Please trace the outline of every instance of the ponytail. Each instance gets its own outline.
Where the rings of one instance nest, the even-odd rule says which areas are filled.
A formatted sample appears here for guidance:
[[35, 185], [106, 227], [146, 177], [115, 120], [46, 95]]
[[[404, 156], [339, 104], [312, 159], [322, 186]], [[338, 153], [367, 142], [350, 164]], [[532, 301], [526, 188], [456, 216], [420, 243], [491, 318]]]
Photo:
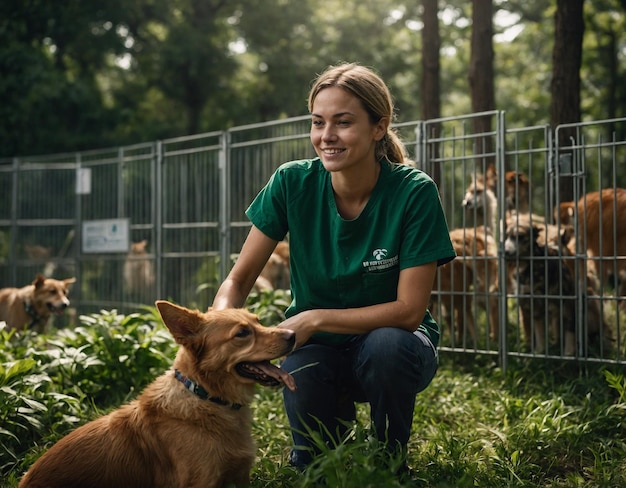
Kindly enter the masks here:
[[401, 141], [396, 132], [392, 128], [388, 128], [387, 132], [381, 140], [376, 143], [376, 156], [377, 160], [384, 158], [388, 159], [390, 162], [400, 164], [413, 164], [411, 160], [408, 158], [408, 154], [404, 145]]

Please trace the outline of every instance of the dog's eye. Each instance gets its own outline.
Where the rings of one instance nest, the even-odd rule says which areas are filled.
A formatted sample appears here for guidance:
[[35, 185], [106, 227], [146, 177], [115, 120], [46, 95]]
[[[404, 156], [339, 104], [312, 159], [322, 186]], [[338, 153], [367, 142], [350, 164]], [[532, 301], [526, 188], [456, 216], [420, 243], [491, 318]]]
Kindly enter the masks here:
[[251, 331], [250, 330], [246, 328], [241, 328], [235, 335], [235, 337], [240, 338], [244, 338], [250, 335], [251, 333]]

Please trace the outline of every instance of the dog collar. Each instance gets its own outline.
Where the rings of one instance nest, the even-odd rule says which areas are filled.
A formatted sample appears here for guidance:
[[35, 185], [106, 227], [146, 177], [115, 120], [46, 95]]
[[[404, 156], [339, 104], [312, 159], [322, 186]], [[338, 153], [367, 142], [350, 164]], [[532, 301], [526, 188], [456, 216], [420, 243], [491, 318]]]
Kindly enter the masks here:
[[32, 317], [32, 321], [31, 322], [28, 326], [30, 328], [34, 327], [40, 320], [42, 317], [39, 316], [31, 303], [27, 301], [24, 301], [24, 305], [25, 311], [28, 315]]
[[196, 395], [200, 398], [204, 400], [208, 400], [223, 406], [230, 406], [230, 408], [234, 410], [238, 410], [242, 408], [243, 404], [233, 403], [229, 402], [219, 397], [210, 396], [209, 394], [202, 386], [183, 375], [179, 370], [175, 369], [175, 378], [185, 385], [188, 390]]

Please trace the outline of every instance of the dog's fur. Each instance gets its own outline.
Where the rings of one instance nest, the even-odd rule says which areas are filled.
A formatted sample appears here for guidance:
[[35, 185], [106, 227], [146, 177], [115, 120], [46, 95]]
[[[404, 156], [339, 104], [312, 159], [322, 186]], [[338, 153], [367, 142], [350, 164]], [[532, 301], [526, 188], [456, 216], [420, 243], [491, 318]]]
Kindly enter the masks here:
[[437, 281], [439, 301], [442, 307], [444, 321], [455, 330], [455, 339], [460, 343], [464, 343], [467, 330], [472, 340], [476, 340], [475, 324], [472, 304], [475, 302], [487, 312], [490, 328], [490, 335], [492, 339], [497, 338], [498, 330], [498, 314], [497, 299], [491, 295], [497, 293], [497, 250], [495, 240], [487, 227], [481, 226], [477, 228], [459, 228], [450, 230], [450, 238], [457, 254], [456, 259], [440, 267]]
[[290, 288], [290, 256], [289, 245], [287, 241], [280, 241], [271, 255], [256, 281], [253, 288], [257, 293], [265, 290], [285, 289], [286, 290]]
[[462, 202], [462, 205], [465, 211], [465, 227], [473, 227], [486, 226], [493, 233], [495, 233], [497, 216], [496, 177], [496, 173], [495, 166], [492, 164], [487, 167], [485, 174], [474, 174], [469, 185], [466, 189]]
[[507, 213], [515, 212], [517, 213], [526, 214], [530, 212], [530, 182], [528, 178], [524, 173], [517, 171], [507, 171], [505, 174], [505, 200]]
[[[626, 296], [626, 224], [626, 189], [618, 188], [611, 188], [596, 192], [591, 192], [580, 198], [575, 207], [574, 202], [564, 202], [554, 211], [558, 212], [555, 216], [563, 224], [573, 224], [577, 214], [580, 248], [586, 250], [588, 256], [595, 264], [603, 284], [608, 284], [611, 277], [619, 284], [616, 288], [618, 296]], [[625, 258], [614, 261], [616, 257]], [[617, 276], [613, 276], [617, 268]], [[624, 307], [626, 302], [621, 302]]]
[[70, 284], [75, 283], [75, 278], [60, 280], [45, 277], [39, 273], [32, 283], [21, 288], [4, 288], [0, 290], [0, 321], [5, 321], [8, 329], [21, 329], [25, 327], [40, 332], [44, 331], [52, 314], [61, 315], [70, 304], [68, 296]]
[[[260, 326], [256, 316], [242, 309], [210, 310], [205, 313], [191, 310], [163, 301], [157, 301], [156, 305], [166, 325], [180, 347], [172, 368], [149, 385], [135, 401], [81, 427], [59, 441], [32, 466], [20, 483], [20, 488], [124, 487], [131, 488], [159, 487], [168, 488], [247, 486], [255, 452], [251, 431], [252, 414], [249, 405], [253, 398], [255, 381], [275, 385], [279, 376], [290, 388], [295, 389], [292, 377], [273, 365], [270, 374], [268, 361], [288, 353], [294, 348], [295, 334], [290, 330]], [[175, 377], [175, 370], [202, 387], [211, 397], [204, 399], [191, 391], [189, 386]]]
[[560, 245], [566, 248], [569, 253], [573, 258], [566, 259], [566, 264], [569, 268], [571, 275], [577, 279], [577, 284], [584, 292], [583, 321], [578, 321], [585, 324], [590, 339], [597, 338], [601, 340], [604, 350], [610, 350], [614, 345], [613, 330], [609, 326], [604, 315], [602, 301], [599, 297], [601, 285], [597, 273], [595, 261], [579, 257], [576, 248], [577, 243], [574, 226], [564, 224], [560, 229]]
[[[566, 356], [575, 354], [576, 296], [576, 285], [570, 268], [562, 257], [569, 254], [566, 248], [556, 246], [546, 241], [546, 230], [544, 226], [532, 224], [530, 220], [517, 218], [507, 224], [504, 246], [505, 256], [511, 264], [513, 281], [518, 297], [525, 340], [533, 352], [541, 354], [546, 351], [546, 335], [551, 336], [555, 340], [559, 340], [561, 327], [564, 333], [563, 342], [563, 352]], [[547, 322], [552, 327], [547, 335], [545, 326]]]
[[[543, 225], [547, 224], [544, 216], [531, 212], [531, 186], [530, 181], [525, 173], [518, 171], [507, 171], [504, 178], [505, 190], [505, 204], [504, 227], [501, 232], [505, 232], [506, 224], [511, 220], [516, 218], [521, 215], [523, 219], [528, 217], [532, 219], [533, 223]], [[558, 236], [551, 235], [546, 239], [550, 240], [553, 238], [558, 241]]]

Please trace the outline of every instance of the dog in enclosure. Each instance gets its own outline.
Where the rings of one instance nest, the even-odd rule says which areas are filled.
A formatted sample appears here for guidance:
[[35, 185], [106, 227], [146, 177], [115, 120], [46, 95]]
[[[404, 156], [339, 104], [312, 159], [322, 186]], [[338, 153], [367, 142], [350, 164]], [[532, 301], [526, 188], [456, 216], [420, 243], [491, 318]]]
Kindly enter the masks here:
[[505, 174], [505, 198], [507, 215], [512, 212], [515, 213], [526, 214], [530, 212], [530, 182], [527, 176], [523, 172], [515, 171], [507, 171]]
[[560, 245], [566, 248], [572, 258], [566, 259], [565, 263], [569, 267], [571, 275], [574, 276], [577, 282], [577, 286], [581, 286], [585, 293], [584, 323], [587, 324], [587, 331], [590, 339], [597, 337], [602, 341], [604, 348], [611, 348], [614, 344], [613, 330], [609, 327], [604, 315], [602, 301], [598, 296], [600, 292], [600, 281], [597, 274], [596, 267], [596, 263], [592, 260], [579, 257], [576, 250], [577, 241], [574, 227], [570, 225], [562, 225], [560, 228]]
[[497, 280], [498, 276], [496, 243], [489, 229], [483, 225], [477, 228], [459, 228], [450, 230], [450, 238], [457, 254], [456, 259], [440, 267], [437, 280], [439, 300], [442, 307], [444, 321], [455, 331], [456, 338], [459, 343], [463, 343], [466, 333], [475, 341], [476, 335], [473, 307], [474, 302], [485, 310], [489, 324], [490, 337], [496, 340], [498, 333], [498, 305], [496, 297], [488, 295], [497, 293]]
[[255, 448], [251, 433], [252, 414], [249, 406], [253, 398], [255, 383], [270, 386], [285, 385], [295, 391], [295, 382], [290, 375], [269, 362], [290, 352], [296, 343], [294, 331], [261, 326], [256, 316], [243, 309], [209, 310], [205, 313], [178, 306], [165, 301], [157, 301], [156, 305], [164, 322], [180, 347], [172, 368], [147, 387], [136, 400], [75, 430], [50, 448], [28, 471], [19, 484], [19, 488], [94, 488], [117, 487], [136, 488], [243, 487], [249, 485], [249, 477], [255, 456]]
[[465, 211], [465, 221], [474, 227], [484, 226], [488, 228], [491, 232], [495, 232], [497, 216], [497, 200], [496, 193], [497, 183], [495, 166], [491, 163], [487, 168], [484, 174], [473, 174], [469, 186], [467, 187], [462, 201], [462, 205]]
[[52, 315], [61, 315], [71, 305], [68, 296], [70, 284], [75, 283], [76, 278], [69, 278], [62, 280], [44, 277], [42, 274], [38, 274], [32, 283], [21, 288], [8, 287], [0, 290], [0, 321], [5, 321], [9, 329], [21, 329], [25, 327], [36, 331], [40, 333], [44, 332], [49, 320]]
[[[616, 293], [620, 296], [626, 296], [626, 224], [626, 189], [620, 188], [611, 188], [596, 192], [590, 192], [579, 199], [577, 203], [571, 202], [562, 202], [558, 208], [558, 214], [554, 216], [559, 219], [562, 224], [573, 224], [576, 218], [579, 231], [579, 241], [581, 248], [585, 250], [591, 261], [595, 262], [598, 273], [603, 285], [607, 284], [612, 276], [616, 283]], [[621, 307], [626, 306], [626, 302], [622, 302]]]
[[256, 281], [253, 287], [254, 291], [259, 292], [265, 290], [271, 291], [277, 289], [289, 290], [290, 286], [290, 258], [289, 243], [286, 241], [280, 241], [270, 256], [267, 262]]
[[143, 241], [133, 242], [124, 263], [123, 274], [125, 286], [125, 290], [128, 296], [143, 300], [149, 300], [149, 294], [153, 287], [156, 281], [153, 263], [147, 251], [148, 240], [141, 240]]
[[[465, 211], [466, 221], [473, 222], [475, 227], [486, 225], [494, 235], [496, 231], [498, 202], [497, 197], [497, 173], [494, 165], [490, 164], [487, 168], [485, 174], [474, 174], [470, 183], [466, 189], [462, 202], [463, 207]], [[504, 233], [506, 221], [518, 214], [523, 215], [531, 215], [534, 221], [538, 223], [545, 223], [545, 217], [529, 213], [530, 207], [530, 181], [524, 173], [516, 171], [507, 171], [505, 175], [505, 203], [506, 207], [503, 212], [505, 221], [501, 224], [501, 232]]]
[[[564, 333], [563, 342], [563, 353], [570, 356], [575, 354], [576, 296], [576, 284], [570, 268], [562, 257], [570, 255], [565, 248], [557, 246], [546, 240], [546, 230], [544, 226], [531, 223], [530, 219], [515, 218], [509, 221], [506, 230], [504, 246], [505, 258], [509, 261], [510, 276], [519, 300], [524, 336], [532, 351], [541, 354], [546, 351], [546, 336], [559, 341], [561, 327]], [[550, 326], [547, 331], [546, 324]]]
[[[560, 239], [556, 227], [545, 225], [545, 217], [530, 212], [530, 180], [523, 172], [515, 171], [506, 171], [505, 176], [505, 203], [504, 220], [499, 224], [500, 232], [504, 234], [508, 223], [513, 221], [520, 220], [543, 225], [547, 240], [557, 243]], [[497, 172], [494, 164], [489, 164], [484, 174], [474, 174], [470, 183], [466, 189], [462, 203], [466, 213], [470, 218], [474, 215], [478, 218], [474, 221], [483, 222], [493, 236], [496, 232], [497, 210]], [[476, 228], [482, 228], [477, 223]]]
[[531, 184], [529, 179], [525, 173], [518, 171], [507, 171], [505, 174], [505, 218], [505, 223], [504, 228], [509, 220], [522, 216], [522, 219], [530, 218], [534, 223], [539, 224], [545, 227], [549, 235], [545, 238], [549, 241], [560, 242], [559, 232], [554, 232], [556, 227], [552, 228], [546, 224], [546, 217], [531, 212]]

